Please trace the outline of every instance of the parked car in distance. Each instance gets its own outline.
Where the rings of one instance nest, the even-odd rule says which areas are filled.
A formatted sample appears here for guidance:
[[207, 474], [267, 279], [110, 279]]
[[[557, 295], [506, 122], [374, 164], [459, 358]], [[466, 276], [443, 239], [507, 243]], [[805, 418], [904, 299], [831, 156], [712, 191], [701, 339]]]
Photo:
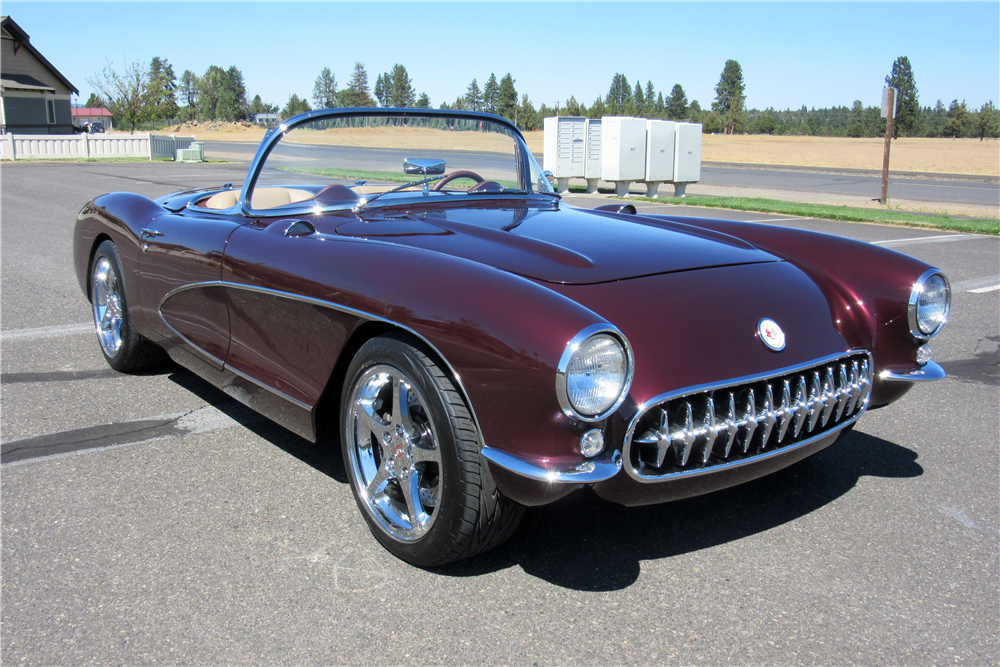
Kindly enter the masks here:
[[319, 447], [339, 447], [354, 497], [375, 538], [396, 556], [419, 566], [437, 566], [486, 551], [511, 535], [526, 507], [549, 503], [586, 486], [610, 501], [633, 506], [664, 502], [725, 488], [784, 468], [836, 442], [864, 413], [900, 399], [915, 383], [945, 376], [926, 343], [947, 323], [950, 306], [950, 283], [940, 271], [914, 258], [880, 247], [809, 231], [725, 220], [642, 214], [621, 200], [588, 211], [562, 203], [512, 123], [494, 115], [448, 110], [350, 108], [309, 112], [283, 122], [264, 136], [242, 186], [220, 185], [170, 194], [155, 201], [125, 192], [101, 195], [82, 208], [75, 226], [74, 255], [79, 283], [90, 300], [101, 352], [112, 367], [126, 373], [149, 369], [170, 358]]

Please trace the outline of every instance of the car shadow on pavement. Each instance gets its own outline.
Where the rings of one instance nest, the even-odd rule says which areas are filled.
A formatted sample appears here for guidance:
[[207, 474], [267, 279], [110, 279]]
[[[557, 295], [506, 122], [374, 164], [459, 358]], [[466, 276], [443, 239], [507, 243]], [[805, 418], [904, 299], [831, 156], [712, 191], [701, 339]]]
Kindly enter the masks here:
[[174, 366], [168, 377], [171, 381], [196, 395], [253, 433], [322, 473], [343, 484], [348, 483], [339, 449], [335, 444], [323, 439], [318, 443], [314, 443], [294, 433], [261, 415], [195, 374], [179, 366]]
[[915, 451], [854, 430], [828, 448], [788, 468], [758, 480], [707, 495], [663, 504], [630, 508], [602, 500], [590, 491], [581, 491], [548, 506], [529, 509], [522, 524], [510, 541], [483, 556], [434, 570], [446, 576], [474, 576], [518, 565], [527, 573], [561, 587], [583, 591], [609, 591], [627, 588], [639, 578], [641, 561], [661, 559], [718, 546], [781, 526], [815, 511], [849, 492], [863, 476], [894, 478], [917, 477], [923, 473]]
[[[521, 525], [508, 542], [480, 556], [431, 570], [438, 575], [456, 577], [479, 576], [519, 565], [526, 573], [565, 588], [583, 591], [611, 591], [627, 588], [639, 578], [641, 561], [667, 558], [729, 543], [784, 525], [817, 510], [849, 492], [861, 477], [910, 478], [923, 474], [916, 452], [894, 443], [854, 430], [826, 449], [790, 467], [757, 480], [703, 496], [662, 504], [630, 508], [603, 500], [589, 490], [580, 491], [547, 506], [529, 508]], [[176, 366], [168, 378], [196, 395], [266, 441], [342, 484], [348, 483], [338, 446], [326, 434], [317, 445], [257, 414], [191, 372]]]

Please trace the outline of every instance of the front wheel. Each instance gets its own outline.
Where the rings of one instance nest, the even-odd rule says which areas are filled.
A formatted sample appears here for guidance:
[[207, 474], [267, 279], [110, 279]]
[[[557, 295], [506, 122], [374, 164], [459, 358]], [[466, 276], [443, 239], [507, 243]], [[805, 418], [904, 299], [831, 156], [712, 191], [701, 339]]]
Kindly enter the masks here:
[[344, 461], [356, 500], [369, 527], [381, 544], [396, 556], [416, 566], [433, 567], [465, 558], [499, 545], [513, 533], [523, 515], [524, 507], [504, 497], [494, 486], [479, 453], [477, 429], [461, 396], [428, 351], [399, 336], [382, 336], [367, 342], [353, 359], [345, 380], [341, 416], [341, 439]]
[[166, 356], [163, 350], [139, 334], [134, 328], [128, 306], [122, 267], [117, 248], [113, 242], [105, 241], [98, 248], [92, 260], [89, 283], [90, 297], [95, 327], [101, 350], [108, 364], [116, 370], [123, 372], [137, 372], [154, 368], [162, 364]]

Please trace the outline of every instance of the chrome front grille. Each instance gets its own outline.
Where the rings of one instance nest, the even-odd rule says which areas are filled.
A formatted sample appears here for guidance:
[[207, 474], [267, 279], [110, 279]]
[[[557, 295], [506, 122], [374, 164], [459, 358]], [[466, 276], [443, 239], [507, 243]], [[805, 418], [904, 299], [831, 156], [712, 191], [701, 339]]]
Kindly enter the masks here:
[[745, 461], [803, 444], [853, 421], [867, 408], [871, 390], [872, 360], [866, 351], [821, 360], [800, 368], [784, 369], [772, 375], [740, 379], [734, 382], [674, 392], [654, 399], [633, 419], [626, 437], [626, 465], [641, 478], [652, 479]]

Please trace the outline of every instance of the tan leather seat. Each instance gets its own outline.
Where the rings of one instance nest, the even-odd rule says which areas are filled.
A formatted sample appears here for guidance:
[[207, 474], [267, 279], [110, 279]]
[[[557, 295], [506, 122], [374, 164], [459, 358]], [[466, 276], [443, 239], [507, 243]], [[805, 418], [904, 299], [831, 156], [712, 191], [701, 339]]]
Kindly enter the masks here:
[[[311, 199], [315, 194], [305, 190], [291, 188], [273, 187], [261, 187], [254, 190], [251, 203], [253, 209], [267, 209]], [[214, 195], [206, 200], [204, 206], [207, 208], [220, 210], [230, 208], [237, 203], [240, 191], [236, 190], [228, 190]]]

